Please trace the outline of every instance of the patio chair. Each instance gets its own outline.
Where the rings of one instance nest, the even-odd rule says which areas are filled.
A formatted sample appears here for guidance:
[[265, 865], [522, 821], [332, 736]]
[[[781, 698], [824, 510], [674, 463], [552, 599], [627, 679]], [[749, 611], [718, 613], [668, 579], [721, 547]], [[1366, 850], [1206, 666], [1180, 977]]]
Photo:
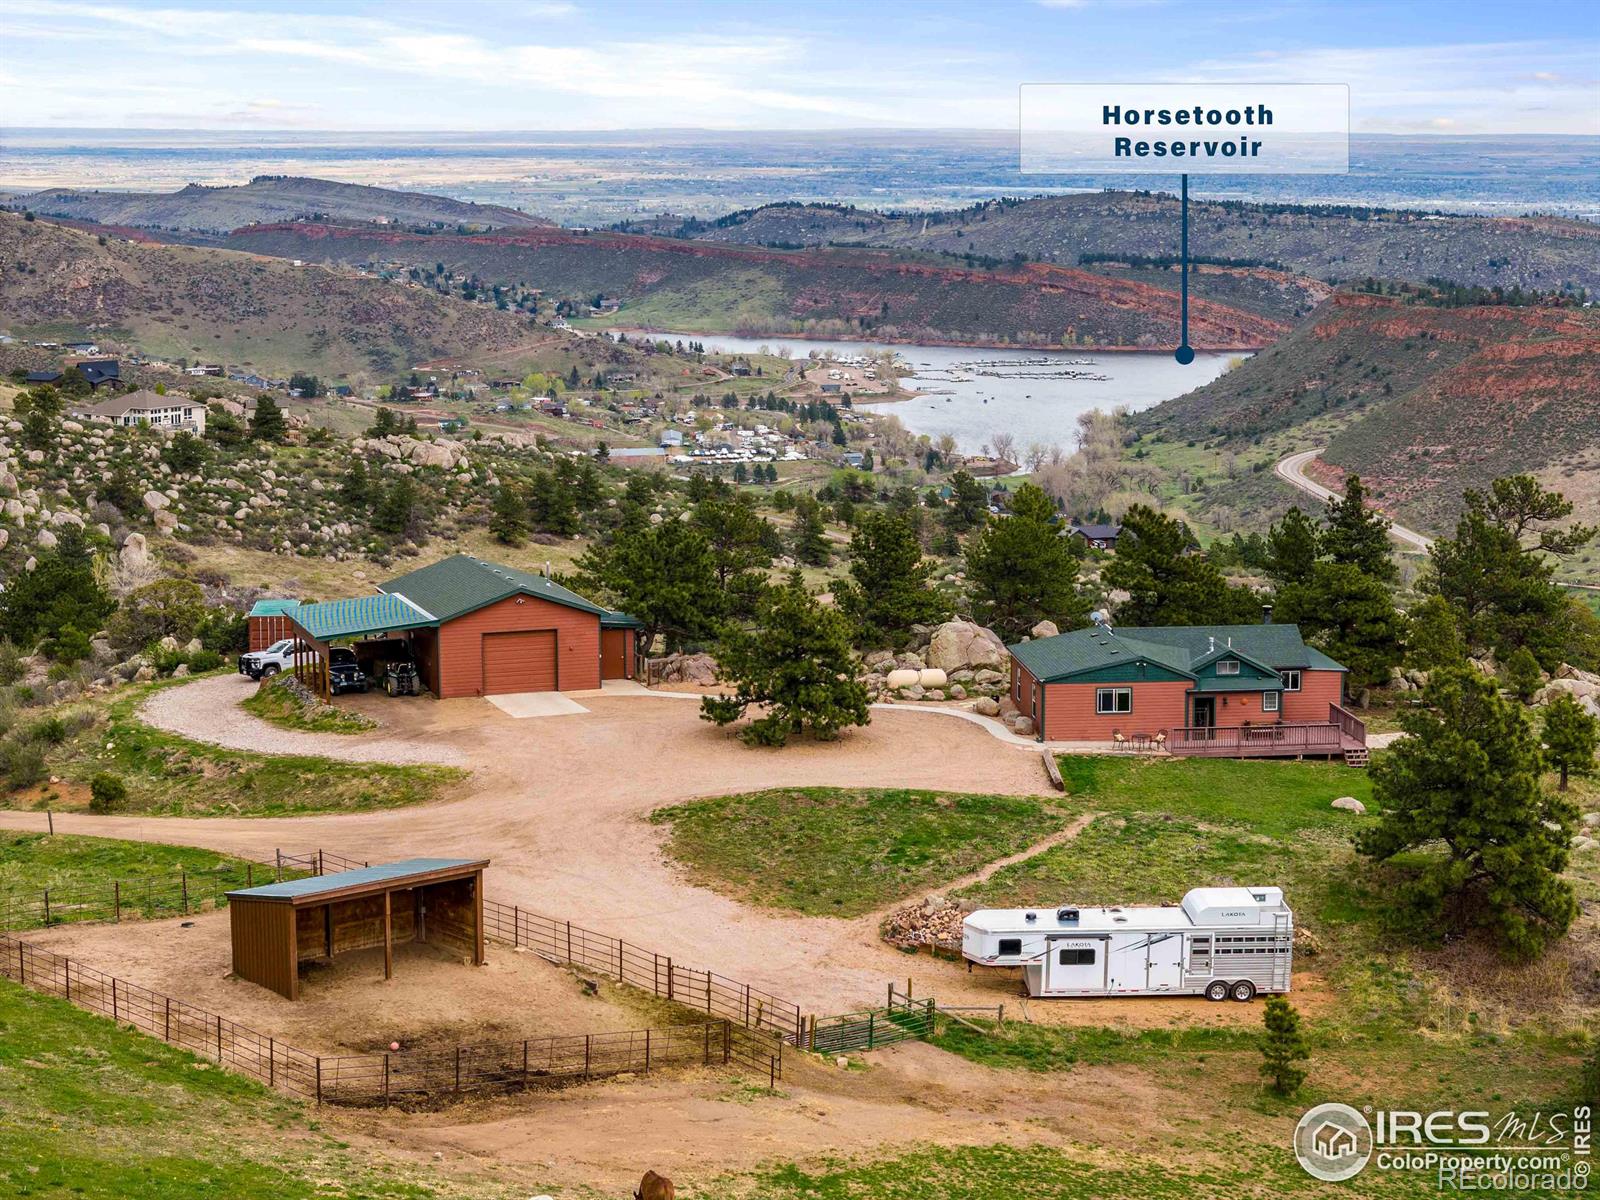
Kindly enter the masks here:
[[1168, 737], [1168, 730], [1164, 728], [1158, 731], [1153, 740], [1153, 747], [1158, 752], [1164, 750]]
[[1112, 730], [1112, 738], [1114, 749], [1118, 751], [1124, 751], [1129, 749], [1130, 745], [1127, 739], [1120, 730]]

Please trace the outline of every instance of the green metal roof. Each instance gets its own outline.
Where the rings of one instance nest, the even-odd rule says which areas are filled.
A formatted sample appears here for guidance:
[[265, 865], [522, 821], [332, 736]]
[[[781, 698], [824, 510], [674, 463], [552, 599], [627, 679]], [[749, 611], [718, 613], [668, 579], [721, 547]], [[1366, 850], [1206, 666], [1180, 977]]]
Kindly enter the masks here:
[[432, 614], [422, 610], [402, 596], [379, 594], [300, 606], [290, 614], [295, 622], [313, 638], [319, 641], [433, 626], [439, 624]]
[[[1345, 670], [1340, 664], [1304, 644], [1296, 624], [1254, 624], [1250, 625], [1100, 628], [1079, 629], [1050, 638], [1036, 639], [1008, 647], [1013, 655], [1040, 682], [1053, 682], [1106, 666], [1150, 661], [1195, 678], [1196, 668], [1228, 652], [1274, 670], [1298, 668]], [[1261, 690], [1261, 680], [1240, 680], [1246, 687], [1212, 687], [1209, 680], [1206, 690]]]
[[357, 886], [402, 880], [413, 876], [475, 866], [483, 860], [428, 858], [419, 857], [383, 864], [229, 891], [228, 896], [278, 900], [304, 898]]
[[1208, 676], [1197, 679], [1193, 691], [1207, 693], [1224, 692], [1256, 692], [1282, 689], [1281, 680], [1276, 678], [1269, 680], [1256, 676], [1245, 677], [1223, 676]]
[[624, 628], [643, 629], [643, 622], [625, 613], [614, 610], [608, 610], [602, 615], [600, 623], [602, 628]]
[[434, 616], [438, 622], [445, 622], [516, 594], [525, 594], [605, 617], [609, 610], [597, 605], [544, 577], [489, 563], [464, 555], [455, 555], [379, 585], [383, 593], [402, 594]]
[[247, 615], [251, 617], [264, 617], [284, 615], [296, 611], [300, 606], [300, 601], [293, 599], [262, 598], [257, 600], [252, 606]]

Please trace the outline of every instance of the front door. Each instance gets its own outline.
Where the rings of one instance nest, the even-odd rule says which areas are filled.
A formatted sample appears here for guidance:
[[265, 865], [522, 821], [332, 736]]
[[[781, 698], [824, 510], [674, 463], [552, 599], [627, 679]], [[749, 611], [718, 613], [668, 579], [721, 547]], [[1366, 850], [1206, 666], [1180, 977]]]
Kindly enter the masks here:
[[1216, 719], [1216, 702], [1215, 697], [1202, 697], [1198, 696], [1193, 699], [1193, 725], [1197, 727], [1209, 728], [1214, 727]]

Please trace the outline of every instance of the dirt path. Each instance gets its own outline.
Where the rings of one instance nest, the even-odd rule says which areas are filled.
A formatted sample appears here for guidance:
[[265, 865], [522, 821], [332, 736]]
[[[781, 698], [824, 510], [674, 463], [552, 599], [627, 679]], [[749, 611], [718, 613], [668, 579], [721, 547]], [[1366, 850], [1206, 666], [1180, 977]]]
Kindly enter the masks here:
[[343, 734], [306, 732], [283, 728], [260, 719], [241, 709], [238, 704], [255, 693], [258, 685], [245, 676], [236, 674], [207, 677], [183, 686], [157, 690], [138, 712], [141, 719], [154, 727], [189, 738], [233, 749], [283, 755], [304, 755], [405, 765], [424, 764], [467, 766], [469, 757], [458, 748], [435, 745], [427, 741], [399, 740], [378, 734]]

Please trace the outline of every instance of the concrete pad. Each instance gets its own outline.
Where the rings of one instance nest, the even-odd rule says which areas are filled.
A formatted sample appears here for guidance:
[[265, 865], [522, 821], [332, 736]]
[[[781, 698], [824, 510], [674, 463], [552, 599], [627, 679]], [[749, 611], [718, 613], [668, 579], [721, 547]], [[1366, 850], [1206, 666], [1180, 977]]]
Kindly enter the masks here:
[[519, 719], [579, 714], [590, 711], [559, 692], [532, 692], [494, 695], [484, 698], [511, 718]]

